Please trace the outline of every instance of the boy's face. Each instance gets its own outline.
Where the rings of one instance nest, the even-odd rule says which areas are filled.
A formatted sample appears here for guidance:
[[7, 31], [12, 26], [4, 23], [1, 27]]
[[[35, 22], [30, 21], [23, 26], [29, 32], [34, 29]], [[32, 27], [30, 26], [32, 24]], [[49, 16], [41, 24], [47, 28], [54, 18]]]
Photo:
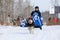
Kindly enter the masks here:
[[35, 11], [38, 11], [39, 9], [40, 8], [35, 8]]

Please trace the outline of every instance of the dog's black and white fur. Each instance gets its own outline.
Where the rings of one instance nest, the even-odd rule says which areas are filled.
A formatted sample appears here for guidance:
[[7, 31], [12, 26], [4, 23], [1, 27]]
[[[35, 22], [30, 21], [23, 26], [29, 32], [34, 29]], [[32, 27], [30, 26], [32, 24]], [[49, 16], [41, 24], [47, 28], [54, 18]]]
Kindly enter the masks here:
[[27, 22], [28, 30], [31, 32], [29, 33], [34, 33], [33, 29], [34, 29], [33, 19], [32, 18], [28, 18]]

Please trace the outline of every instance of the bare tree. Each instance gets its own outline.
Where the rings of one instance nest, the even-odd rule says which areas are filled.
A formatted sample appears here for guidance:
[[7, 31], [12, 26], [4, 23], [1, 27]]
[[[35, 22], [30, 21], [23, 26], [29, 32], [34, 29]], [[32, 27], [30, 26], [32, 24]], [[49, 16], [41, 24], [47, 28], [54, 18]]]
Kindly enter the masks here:
[[30, 1], [28, 0], [26, 0], [24, 3], [23, 0], [0, 0], [0, 21], [5, 22], [6, 22], [6, 20], [9, 14], [13, 20], [14, 19], [18, 17], [18, 16], [22, 16], [26, 17], [30, 15], [30, 13], [33, 8], [34, 7], [30, 6]]

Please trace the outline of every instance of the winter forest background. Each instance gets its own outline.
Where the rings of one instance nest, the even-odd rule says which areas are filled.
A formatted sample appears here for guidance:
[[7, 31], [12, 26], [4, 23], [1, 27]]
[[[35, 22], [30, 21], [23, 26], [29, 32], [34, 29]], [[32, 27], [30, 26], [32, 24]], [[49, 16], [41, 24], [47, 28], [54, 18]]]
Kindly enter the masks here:
[[19, 15], [20, 16], [28, 17], [31, 11], [30, 10], [34, 9], [32, 8], [34, 7], [30, 6], [30, 2], [31, 1], [27, 0], [25, 2], [22, 0], [0, 0], [0, 21], [6, 21], [7, 16], [10, 15], [12, 19], [16, 19]]
[[[42, 21], [46, 22], [47, 21], [49, 17], [54, 17], [52, 16], [56, 17], [60, 18], [59, 12], [58, 14], [51, 14], [53, 15], [49, 14], [50, 6], [56, 5], [59, 6], [60, 6], [60, 1], [58, 0], [0, 0], [0, 22], [3, 22], [1, 23], [6, 22], [7, 22], [8, 15], [10, 15], [12, 19], [13, 21], [13, 19], [17, 19], [18, 15], [19, 16], [26, 18], [29, 17], [32, 10], [34, 10], [35, 5], [36, 6], [39, 6], [40, 8], [40, 10], [42, 14], [44, 20]], [[53, 5], [51, 5], [52, 3]], [[55, 2], [54, 3], [54, 1], [55, 1]], [[55, 7], [56, 6], [54, 6], [54, 7]], [[59, 17], [58, 16], [59, 14]]]

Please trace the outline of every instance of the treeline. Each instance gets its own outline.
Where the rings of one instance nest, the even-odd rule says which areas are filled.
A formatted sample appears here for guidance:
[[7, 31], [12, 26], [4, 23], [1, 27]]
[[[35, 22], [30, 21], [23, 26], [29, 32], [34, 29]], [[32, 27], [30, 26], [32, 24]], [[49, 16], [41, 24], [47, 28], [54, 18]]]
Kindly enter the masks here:
[[26, 0], [24, 3], [23, 0], [17, 0], [19, 1], [13, 0], [0, 0], [0, 22], [6, 22], [6, 20], [9, 14], [13, 20], [14, 19], [15, 19], [19, 16], [27, 17], [31, 15], [30, 14], [33, 9], [34, 8], [30, 5], [30, 1]]

